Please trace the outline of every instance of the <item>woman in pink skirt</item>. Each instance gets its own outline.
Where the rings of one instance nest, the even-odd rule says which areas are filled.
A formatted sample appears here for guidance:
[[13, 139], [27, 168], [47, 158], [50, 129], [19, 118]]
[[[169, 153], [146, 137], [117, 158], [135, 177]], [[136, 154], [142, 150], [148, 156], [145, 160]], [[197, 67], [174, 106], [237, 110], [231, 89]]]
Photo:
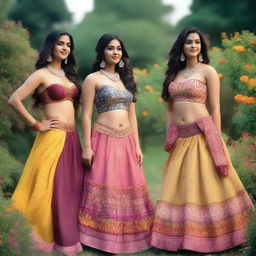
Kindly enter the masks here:
[[[134, 81], [132, 68], [129, 64], [129, 57], [123, 43], [115, 34], [104, 34], [99, 40], [96, 47], [97, 55], [92, 69], [93, 73], [87, 76], [82, 87], [82, 104], [83, 112], [82, 116], [83, 132], [83, 153], [82, 158], [88, 169], [85, 175], [82, 200], [79, 217], [81, 242], [88, 246], [112, 253], [132, 253], [150, 248], [150, 233], [153, 215], [153, 207], [148, 193], [142, 166], [143, 157], [140, 147], [135, 109], [136, 93], [136, 85]], [[97, 120], [91, 132], [91, 119], [94, 102], [98, 112]]]

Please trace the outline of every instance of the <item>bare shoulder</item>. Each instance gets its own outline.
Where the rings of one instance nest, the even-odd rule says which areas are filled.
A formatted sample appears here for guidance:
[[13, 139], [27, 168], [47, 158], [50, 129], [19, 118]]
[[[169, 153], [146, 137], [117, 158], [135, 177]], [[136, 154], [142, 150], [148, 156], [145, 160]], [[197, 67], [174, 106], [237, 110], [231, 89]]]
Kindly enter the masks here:
[[95, 87], [98, 79], [98, 72], [93, 72], [95, 73], [92, 73], [85, 77], [83, 84], [82, 88], [83, 87]]
[[202, 69], [206, 77], [213, 75], [217, 75], [217, 73], [215, 69], [211, 65], [205, 64], [201, 64]]

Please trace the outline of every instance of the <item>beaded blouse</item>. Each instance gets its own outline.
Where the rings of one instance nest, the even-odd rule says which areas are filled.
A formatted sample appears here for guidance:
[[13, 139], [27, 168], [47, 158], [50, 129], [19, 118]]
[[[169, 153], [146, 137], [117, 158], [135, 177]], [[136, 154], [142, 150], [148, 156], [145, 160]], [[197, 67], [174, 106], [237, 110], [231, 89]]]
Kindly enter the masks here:
[[79, 90], [76, 86], [68, 87], [58, 84], [51, 84], [42, 91], [39, 95], [43, 105], [54, 103], [62, 101], [69, 100], [73, 102], [77, 99], [79, 98], [80, 91]]
[[203, 82], [197, 79], [188, 79], [190, 80], [182, 81], [183, 82], [172, 81], [169, 85], [169, 93], [174, 102], [183, 101], [187, 101], [204, 104], [206, 103], [208, 92], [206, 83]]
[[133, 94], [126, 89], [119, 89], [114, 86], [110, 85], [103, 85], [98, 89], [96, 93], [94, 102], [99, 113], [105, 112], [118, 109], [122, 109], [128, 111], [128, 108], [133, 99]]

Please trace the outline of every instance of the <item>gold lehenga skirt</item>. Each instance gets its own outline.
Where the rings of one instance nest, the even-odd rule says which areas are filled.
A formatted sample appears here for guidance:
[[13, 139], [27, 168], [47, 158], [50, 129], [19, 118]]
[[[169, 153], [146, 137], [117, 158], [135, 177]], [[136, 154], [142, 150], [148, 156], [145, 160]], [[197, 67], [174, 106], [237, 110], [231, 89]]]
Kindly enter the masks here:
[[152, 235], [151, 246], [173, 251], [184, 249], [202, 252], [212, 252], [225, 250], [240, 244], [245, 241], [244, 236], [248, 221], [249, 210], [254, 207], [247, 193], [231, 163], [229, 155], [226, 146], [224, 145], [226, 155], [230, 164], [229, 175], [225, 177], [219, 175], [214, 165], [213, 161], [206, 144], [204, 136], [199, 130], [196, 134], [188, 134], [197, 125], [194, 123], [187, 125], [187, 137], [179, 137], [170, 152], [164, 168], [162, 189], [155, 214]]

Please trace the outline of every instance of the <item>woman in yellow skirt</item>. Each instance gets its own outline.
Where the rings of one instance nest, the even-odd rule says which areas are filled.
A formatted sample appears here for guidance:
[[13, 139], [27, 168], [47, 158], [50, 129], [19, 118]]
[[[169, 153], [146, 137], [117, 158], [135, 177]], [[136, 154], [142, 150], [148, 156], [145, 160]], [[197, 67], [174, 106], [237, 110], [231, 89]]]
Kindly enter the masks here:
[[[78, 79], [76, 71], [76, 64], [73, 52], [74, 47], [72, 36], [66, 32], [58, 31], [52, 31], [47, 37], [36, 64], [36, 70], [13, 94], [9, 99], [9, 103], [24, 119], [34, 130], [39, 131], [23, 171], [22, 175], [13, 195], [14, 207], [23, 213], [33, 230], [32, 236], [36, 243], [37, 247], [45, 251], [58, 251], [70, 256], [75, 255], [82, 250], [78, 229], [78, 211], [80, 202], [83, 179], [84, 174], [81, 155], [82, 151], [78, 136], [75, 127], [75, 108], [79, 101], [80, 89], [78, 85]], [[35, 106], [42, 106], [44, 117], [41, 122], [36, 121], [23, 105], [22, 101], [34, 92], [33, 96], [35, 100]]]
[[[169, 53], [169, 61], [163, 88], [162, 97], [168, 104], [168, 132], [167, 141], [164, 148], [169, 154], [164, 169], [162, 190], [155, 214], [152, 233], [151, 245], [166, 250], [175, 251], [183, 249], [207, 253], [225, 250], [245, 242], [245, 233], [248, 222], [249, 211], [254, 207], [248, 195], [231, 163], [229, 155], [221, 136], [221, 121], [219, 99], [220, 83], [217, 73], [208, 63], [207, 47], [203, 37], [198, 29], [193, 27], [187, 27], [181, 32]], [[206, 107], [207, 98], [211, 112], [211, 117]]]

